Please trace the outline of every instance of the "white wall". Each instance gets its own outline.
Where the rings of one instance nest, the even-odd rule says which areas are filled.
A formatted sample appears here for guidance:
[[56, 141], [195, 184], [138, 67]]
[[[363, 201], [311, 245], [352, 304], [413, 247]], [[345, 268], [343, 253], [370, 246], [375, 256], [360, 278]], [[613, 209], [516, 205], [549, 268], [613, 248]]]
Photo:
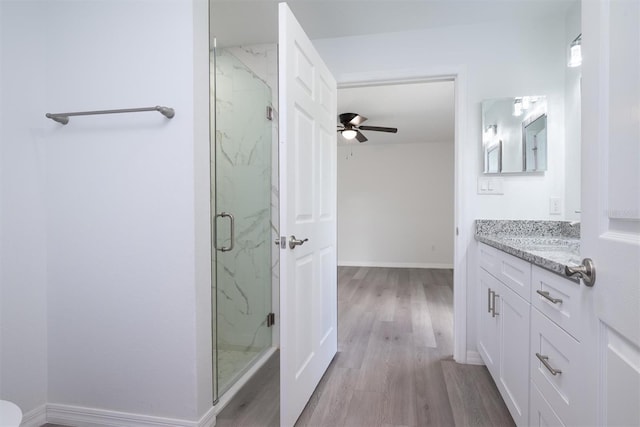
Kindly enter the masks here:
[[549, 170], [542, 176], [521, 175], [505, 177], [505, 196], [473, 196], [471, 200], [476, 217], [488, 218], [535, 219], [549, 218], [548, 199], [559, 191], [563, 197], [564, 181], [564, 70], [565, 66], [564, 17], [555, 17], [546, 23], [542, 32], [538, 22], [510, 22], [438, 28], [427, 30], [332, 39], [314, 40], [315, 45], [340, 83], [351, 81], [354, 75], [365, 73], [375, 77], [376, 72], [395, 70], [406, 71], [410, 76], [422, 70], [437, 70], [445, 66], [454, 66], [464, 70], [467, 77], [467, 101], [464, 107], [468, 110], [466, 132], [462, 137], [464, 149], [474, 153], [475, 161], [466, 172], [479, 177], [482, 165], [481, 142], [481, 100], [531, 94], [549, 96], [549, 144], [556, 148], [550, 148]]
[[44, 113], [42, 109], [46, 89], [42, 77], [45, 52], [40, 31], [46, 19], [46, 12], [33, 2], [4, 2], [0, 3], [0, 199], [0, 398], [13, 401], [27, 411], [37, 408], [45, 403], [47, 394], [46, 275], [44, 192], [44, 151], [41, 128]]
[[338, 146], [338, 265], [434, 268], [451, 268], [453, 264], [453, 202], [454, 184], [453, 142], [438, 143], [378, 145]]
[[[392, 74], [395, 78], [448, 74], [455, 68], [461, 77], [456, 90], [462, 90], [462, 100], [458, 110], [465, 112], [458, 127], [460, 146], [456, 154], [456, 165], [462, 169], [460, 173], [460, 222], [461, 238], [457, 241], [463, 248], [462, 262], [466, 263], [467, 271], [460, 271], [464, 266], [456, 266], [458, 274], [467, 276], [467, 348], [472, 351], [476, 344], [475, 330], [476, 296], [475, 282], [476, 266], [474, 255], [473, 220], [479, 218], [541, 219], [549, 217], [549, 196], [564, 196], [564, 145], [563, 141], [565, 48], [564, 43], [564, 17], [553, 17], [545, 21], [543, 32], [539, 22], [506, 22], [446, 27], [404, 32], [332, 39], [314, 40], [315, 45], [339, 83], [365, 79], [373, 81]], [[549, 149], [548, 171], [541, 175], [521, 175], [505, 177], [503, 196], [480, 196], [476, 194], [476, 182], [482, 171], [481, 136], [481, 103], [483, 99], [515, 96], [525, 94], [548, 95], [549, 145], [557, 140], [558, 144]]]
[[[97, 411], [101, 414], [126, 413], [141, 417], [165, 417], [174, 420], [199, 420], [211, 407], [211, 333], [208, 231], [208, 138], [208, 98], [206, 1], [144, 0], [75, 2], [77, 1], [2, 2], [2, 208], [2, 397], [15, 400], [27, 413], [46, 401], [64, 415], [66, 409]], [[140, 107], [160, 104], [176, 108], [176, 118], [169, 120], [156, 113], [71, 118], [66, 127], [43, 118], [45, 112]]]
[[106, 2], [58, 2], [49, 15], [47, 111], [119, 108], [161, 104], [174, 107], [177, 115], [170, 121], [157, 114], [73, 118], [67, 127], [47, 122], [47, 199], [49, 232], [47, 243], [49, 258], [48, 290], [49, 326], [49, 401], [55, 403], [183, 419], [197, 419], [195, 244], [193, 48], [193, 14], [191, 3], [175, 0], [154, 3], [146, 1]]

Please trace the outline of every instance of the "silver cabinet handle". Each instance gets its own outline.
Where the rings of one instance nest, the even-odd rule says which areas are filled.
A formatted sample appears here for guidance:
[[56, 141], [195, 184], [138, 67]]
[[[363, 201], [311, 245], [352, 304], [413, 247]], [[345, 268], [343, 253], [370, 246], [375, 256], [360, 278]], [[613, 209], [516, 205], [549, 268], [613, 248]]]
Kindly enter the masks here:
[[497, 312], [496, 311], [496, 298], [500, 297], [498, 296], [500, 295], [494, 292], [493, 293], [493, 302], [492, 313], [492, 317], [496, 317], [494, 316], [501, 314]]
[[310, 239], [306, 238], [302, 240], [297, 239], [295, 236], [296, 235], [291, 235], [289, 241], [289, 248], [291, 249], [295, 249], [296, 246], [301, 245], [302, 245]]
[[562, 371], [558, 369], [553, 368], [548, 362], [549, 357], [544, 355], [542, 355], [539, 353], [535, 353], [537, 358], [539, 359], [544, 366], [548, 369], [551, 374], [555, 376], [562, 373]]
[[489, 287], [488, 290], [488, 312], [491, 313], [492, 309], [491, 305], [492, 299], [492, 294], [494, 293]]
[[590, 258], [584, 258], [580, 266], [565, 266], [565, 275], [569, 277], [577, 277], [583, 280], [585, 285], [589, 287], [594, 286], [596, 278], [596, 270], [595, 265]]
[[[214, 248], [219, 251], [223, 252], [230, 251], [234, 248], [235, 234], [235, 225], [234, 216], [230, 213], [224, 212], [215, 215], [214, 236]], [[225, 218], [229, 218], [230, 222], [230, 244], [228, 247], [222, 246], [224, 247], [217, 247], [217, 219], [220, 217]]]
[[536, 294], [537, 293], [554, 304], [559, 303], [561, 304], [563, 301], [562, 299], [551, 297], [548, 291], [546, 291], [536, 290]]

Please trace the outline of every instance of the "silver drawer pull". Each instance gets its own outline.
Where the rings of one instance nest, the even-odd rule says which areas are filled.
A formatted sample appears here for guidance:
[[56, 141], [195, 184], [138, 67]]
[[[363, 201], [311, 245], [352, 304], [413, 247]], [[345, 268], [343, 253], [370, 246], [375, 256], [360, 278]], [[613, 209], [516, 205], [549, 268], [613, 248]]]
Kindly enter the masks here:
[[548, 291], [535, 290], [537, 291], [535, 292], [551, 302], [555, 304], [560, 303], [560, 305], [563, 301], [562, 299], [551, 297]]
[[538, 353], [535, 353], [537, 358], [539, 359], [544, 366], [548, 369], [551, 374], [555, 376], [562, 373], [562, 371], [558, 369], [553, 368], [548, 362], [549, 357]]
[[493, 302], [492, 313], [492, 317], [496, 317], [494, 316], [501, 314], [497, 312], [496, 311], [496, 298], [500, 297], [498, 296], [500, 295], [494, 292], [493, 293]]
[[488, 312], [491, 313], [492, 309], [491, 305], [492, 299], [492, 294], [494, 293], [489, 287], [488, 290]]

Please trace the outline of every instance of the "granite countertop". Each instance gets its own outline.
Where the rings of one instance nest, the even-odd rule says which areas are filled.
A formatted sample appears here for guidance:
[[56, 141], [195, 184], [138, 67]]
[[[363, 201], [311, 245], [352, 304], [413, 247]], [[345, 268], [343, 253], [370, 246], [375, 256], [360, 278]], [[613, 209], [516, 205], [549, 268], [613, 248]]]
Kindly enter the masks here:
[[580, 228], [579, 224], [563, 221], [497, 220], [476, 220], [476, 228], [475, 239], [479, 241], [558, 274], [566, 278], [564, 271], [566, 266], [580, 265]]

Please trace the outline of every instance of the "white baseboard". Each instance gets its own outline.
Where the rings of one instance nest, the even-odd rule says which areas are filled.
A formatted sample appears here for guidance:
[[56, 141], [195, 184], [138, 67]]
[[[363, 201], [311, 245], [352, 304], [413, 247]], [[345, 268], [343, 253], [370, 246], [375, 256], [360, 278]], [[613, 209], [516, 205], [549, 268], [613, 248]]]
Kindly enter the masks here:
[[56, 404], [48, 404], [46, 407], [46, 423], [59, 424], [76, 427], [187, 427], [211, 427], [215, 426], [215, 412], [213, 407], [198, 421], [194, 421], [161, 417], [105, 410], [90, 408]]
[[410, 263], [388, 262], [355, 261], [338, 261], [338, 266], [359, 267], [375, 267], [398, 268], [411, 268], [434, 269], [453, 269], [453, 264], [439, 263]]
[[47, 423], [46, 415], [47, 407], [46, 405], [42, 405], [28, 412], [23, 414], [22, 421], [20, 425], [22, 427], [39, 427], [46, 423]]
[[475, 365], [485, 365], [485, 364], [480, 355], [478, 351], [472, 351], [468, 350], [466, 354], [467, 354], [466, 360], [466, 364]]

